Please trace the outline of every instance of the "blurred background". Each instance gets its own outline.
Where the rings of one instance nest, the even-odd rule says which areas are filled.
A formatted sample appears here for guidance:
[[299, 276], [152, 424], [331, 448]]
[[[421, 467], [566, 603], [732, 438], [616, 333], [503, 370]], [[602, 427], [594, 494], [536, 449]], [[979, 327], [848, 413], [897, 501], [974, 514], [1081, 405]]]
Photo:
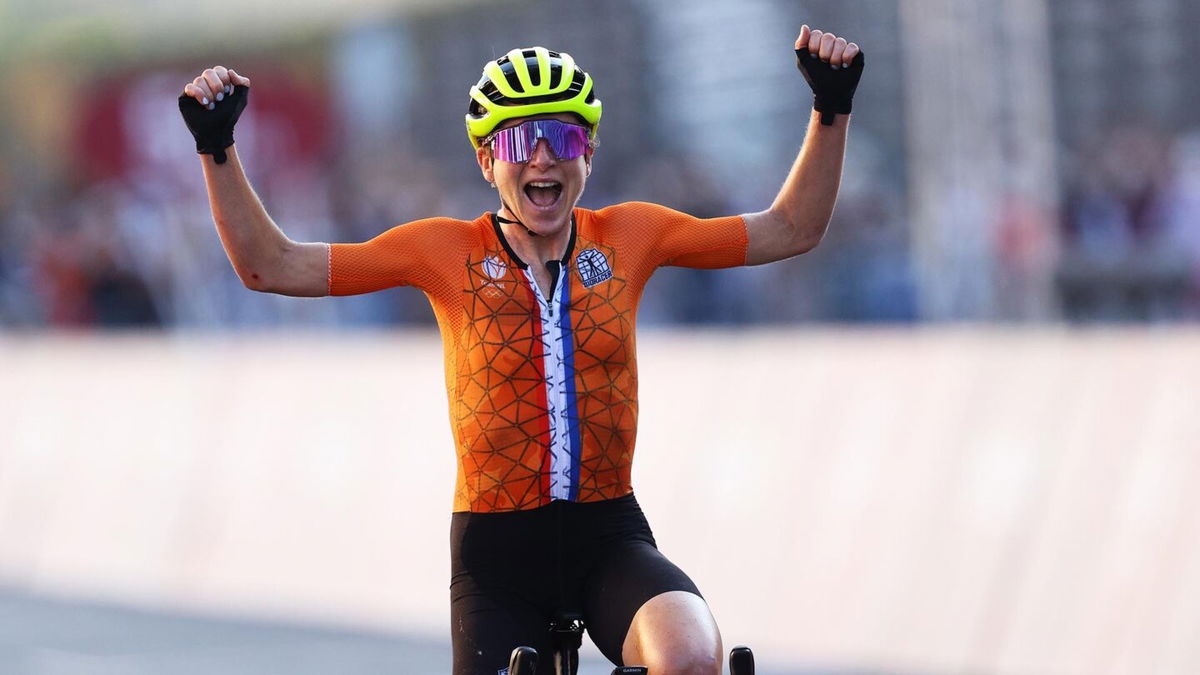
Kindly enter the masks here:
[[[869, 61], [856, 100], [842, 189], [829, 234], [813, 253], [764, 267], [719, 272], [661, 269], [642, 300], [642, 435], [636, 481], [652, 522], [710, 596], [729, 643], [758, 644], [768, 672], [1075, 673], [1200, 671], [1199, 507], [1185, 486], [1199, 476], [1194, 408], [1200, 350], [1200, 80], [1187, 74], [1200, 56], [1200, 5], [1184, 0], [847, 0], [345, 1], [7, 0], [0, 8], [0, 672], [26, 673], [159, 672], [446, 672], [445, 533], [453, 470], [433, 315], [421, 293], [403, 288], [352, 298], [305, 300], [254, 294], [240, 285], [214, 233], [194, 144], [178, 115], [175, 97], [203, 68], [222, 63], [253, 79], [252, 103], [237, 127], [238, 151], [270, 214], [297, 241], [357, 241], [431, 214], [471, 219], [498, 206], [477, 168], [461, 120], [484, 61], [529, 44], [569, 51], [595, 78], [606, 111], [583, 207], [646, 199], [706, 217], [768, 207], [803, 140], [811, 97], [795, 68], [791, 45], [803, 22], [859, 42]], [[683, 451], [693, 480], [677, 481]], [[713, 552], [712, 532], [730, 537]]]

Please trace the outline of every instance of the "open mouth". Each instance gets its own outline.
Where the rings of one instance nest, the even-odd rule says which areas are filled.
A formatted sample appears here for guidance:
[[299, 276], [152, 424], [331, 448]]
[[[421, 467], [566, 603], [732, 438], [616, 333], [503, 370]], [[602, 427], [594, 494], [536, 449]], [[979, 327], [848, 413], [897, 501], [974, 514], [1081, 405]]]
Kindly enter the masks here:
[[560, 199], [562, 192], [562, 185], [554, 181], [532, 181], [524, 186], [524, 192], [529, 201], [539, 208], [547, 208], [555, 206]]

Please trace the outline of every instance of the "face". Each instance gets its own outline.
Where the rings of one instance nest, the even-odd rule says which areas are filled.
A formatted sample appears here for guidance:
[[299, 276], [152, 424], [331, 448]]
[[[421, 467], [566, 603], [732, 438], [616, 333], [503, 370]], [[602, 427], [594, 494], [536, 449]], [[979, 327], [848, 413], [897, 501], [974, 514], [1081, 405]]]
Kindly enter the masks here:
[[[484, 178], [495, 184], [505, 205], [530, 230], [542, 236], [548, 236], [558, 233], [569, 223], [571, 212], [583, 192], [587, 176], [590, 174], [593, 149], [589, 147], [582, 156], [569, 160], [557, 160], [546, 139], [541, 139], [529, 161], [524, 163], [512, 163], [494, 159], [490, 148], [486, 145], [477, 150], [477, 159]], [[563, 113], [510, 120], [496, 129], [509, 128], [529, 119], [554, 119], [571, 123], [580, 123], [574, 115]]]

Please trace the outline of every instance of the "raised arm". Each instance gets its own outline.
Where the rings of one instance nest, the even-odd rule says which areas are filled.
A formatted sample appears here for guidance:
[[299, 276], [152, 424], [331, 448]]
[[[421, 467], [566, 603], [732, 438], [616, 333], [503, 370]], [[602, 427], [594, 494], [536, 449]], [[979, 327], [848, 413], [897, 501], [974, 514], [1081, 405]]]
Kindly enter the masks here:
[[270, 217], [249, 183], [239, 159], [232, 138], [233, 127], [248, 98], [250, 81], [231, 70], [218, 66], [206, 70], [186, 86], [180, 100], [180, 109], [197, 143], [215, 225], [225, 250], [235, 270], [246, 287], [253, 290], [295, 296], [323, 296], [328, 294], [329, 266], [329, 245], [324, 243], [303, 243], [290, 240]]
[[863, 67], [864, 58], [858, 46], [832, 34], [810, 29], [804, 25], [795, 44], [798, 65], [814, 92], [814, 106], [803, 145], [783, 185], [771, 206], [765, 211], [745, 215], [748, 242], [746, 265], [758, 265], [788, 258], [809, 251], [819, 243], [825, 232], [834, 208], [840, 182], [849, 121], [850, 103]]

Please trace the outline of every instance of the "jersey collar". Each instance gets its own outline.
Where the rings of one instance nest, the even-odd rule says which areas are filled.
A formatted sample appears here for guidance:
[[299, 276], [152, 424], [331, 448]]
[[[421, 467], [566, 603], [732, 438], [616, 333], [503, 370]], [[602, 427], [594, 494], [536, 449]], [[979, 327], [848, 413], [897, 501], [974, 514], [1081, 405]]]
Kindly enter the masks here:
[[[510, 258], [517, 264], [520, 269], [524, 270], [528, 269], [528, 264], [523, 261], [511, 247], [504, 234], [499, 222], [496, 217], [496, 213], [492, 212], [489, 215], [495, 233], [497, 238]], [[567, 265], [571, 257], [576, 242], [577, 234], [576, 220], [574, 210], [572, 210], [571, 219], [571, 229], [567, 247], [563, 256], [558, 262], [563, 266]]]

